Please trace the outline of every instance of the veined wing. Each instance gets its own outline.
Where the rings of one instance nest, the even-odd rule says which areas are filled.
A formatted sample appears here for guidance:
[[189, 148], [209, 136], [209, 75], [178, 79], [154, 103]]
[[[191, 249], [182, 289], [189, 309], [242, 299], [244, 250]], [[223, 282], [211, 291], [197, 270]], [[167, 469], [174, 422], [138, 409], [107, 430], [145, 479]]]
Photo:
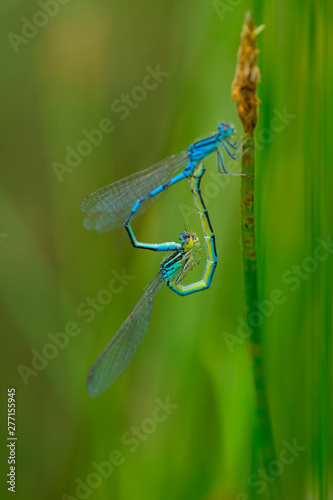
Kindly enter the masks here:
[[[86, 229], [94, 229], [100, 232], [107, 232], [121, 227], [128, 216], [137, 200], [146, 196], [155, 188], [169, 181], [175, 174], [179, 170], [187, 164], [187, 150], [169, 157], [142, 171], [127, 177], [102, 188], [92, 193], [84, 198], [81, 203], [81, 210], [86, 213], [83, 224]], [[144, 212], [158, 199], [159, 195], [157, 195], [143, 203], [134, 217]]]
[[164, 282], [160, 273], [158, 273], [151, 283], [145, 288], [138, 302], [128, 317], [106, 347], [89, 372], [87, 382], [87, 388], [91, 397], [97, 397], [115, 382], [127, 368], [137, 351], [142, 341], [147, 330], [152, 310], [155, 297], [162, 286]]

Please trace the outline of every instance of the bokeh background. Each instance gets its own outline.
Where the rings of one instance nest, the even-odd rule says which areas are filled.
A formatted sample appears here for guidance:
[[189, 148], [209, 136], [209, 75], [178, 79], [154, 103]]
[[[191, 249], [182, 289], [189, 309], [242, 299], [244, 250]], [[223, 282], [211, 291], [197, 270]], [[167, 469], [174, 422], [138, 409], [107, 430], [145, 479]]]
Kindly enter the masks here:
[[[332, 126], [330, 118], [332, 107], [332, 7], [329, 2], [273, 1], [172, 1], [45, 1], [4, 2], [1, 7], [1, 135], [0, 284], [2, 345], [1, 352], [1, 498], [5, 498], [8, 448], [6, 420], [7, 388], [16, 388], [17, 462], [16, 499], [164, 499], [217, 500], [266, 498], [268, 481], [281, 480], [286, 500], [327, 498], [327, 467], [331, 465], [330, 407], [331, 303], [332, 261]], [[293, 461], [274, 466], [265, 479], [252, 470], [252, 446], [255, 408], [252, 369], [247, 342], [238, 332], [243, 306], [239, 208], [240, 179], [216, 175], [216, 158], [208, 159], [202, 188], [216, 236], [219, 261], [210, 290], [183, 299], [164, 287], [157, 298], [147, 336], [129, 369], [109, 391], [97, 399], [89, 399], [85, 385], [88, 368], [130, 312], [145, 286], [156, 274], [162, 255], [133, 249], [124, 230], [103, 235], [83, 230], [80, 202], [85, 195], [113, 181], [140, 170], [214, 132], [219, 121], [230, 120], [242, 131], [230, 93], [242, 23], [247, 9], [253, 10], [256, 24], [266, 24], [259, 38], [261, 79], [259, 90], [261, 104], [257, 135], [256, 170], [256, 203], [260, 301], [269, 300], [273, 289], [282, 290], [283, 303], [267, 309], [263, 324], [266, 376], [277, 454], [297, 443]], [[163, 195], [159, 202], [134, 224], [139, 239], [154, 242], [175, 240], [184, 227], [200, 231], [186, 181]], [[79, 143], [106, 118], [113, 122], [113, 132], [103, 134], [103, 140], [84, 151]], [[165, 73], [158, 85], [143, 96], [138, 89], [148, 72], [147, 66]], [[114, 272], [128, 276], [113, 296], [103, 294]], [[66, 153], [78, 149], [85, 152], [66, 164]], [[94, 312], [84, 314], [90, 297], [96, 300]], [[138, 98], [118, 111], [127, 94]], [[62, 339], [62, 347], [54, 348], [54, 338]], [[229, 169], [238, 170], [240, 164], [228, 163]], [[159, 411], [168, 400], [173, 407]]]

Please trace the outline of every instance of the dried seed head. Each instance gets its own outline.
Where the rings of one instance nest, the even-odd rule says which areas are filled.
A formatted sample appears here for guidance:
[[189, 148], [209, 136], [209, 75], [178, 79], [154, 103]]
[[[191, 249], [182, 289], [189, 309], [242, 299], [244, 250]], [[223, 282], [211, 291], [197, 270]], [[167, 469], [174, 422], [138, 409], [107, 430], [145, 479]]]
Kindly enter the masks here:
[[238, 63], [236, 69], [236, 73], [232, 85], [232, 99], [236, 101], [238, 114], [242, 121], [245, 132], [249, 133], [253, 131], [257, 123], [258, 111], [258, 106], [259, 100], [257, 96], [257, 84], [260, 80], [260, 72], [257, 63], [257, 58], [258, 52], [256, 41], [258, 35], [264, 27], [262, 26], [255, 28], [252, 14], [248, 12], [245, 17], [241, 35], [241, 41], [238, 53]]

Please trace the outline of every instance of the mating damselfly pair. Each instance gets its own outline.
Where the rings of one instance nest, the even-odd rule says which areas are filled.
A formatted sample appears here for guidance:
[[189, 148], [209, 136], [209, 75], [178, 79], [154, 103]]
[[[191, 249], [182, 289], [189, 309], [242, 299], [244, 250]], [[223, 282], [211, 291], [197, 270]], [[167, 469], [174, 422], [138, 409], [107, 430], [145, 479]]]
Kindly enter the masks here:
[[[200, 190], [200, 183], [205, 170], [200, 162], [214, 151], [217, 155], [218, 172], [231, 175], [243, 175], [227, 172], [220, 149], [221, 146], [232, 159], [236, 159], [239, 150], [243, 144], [234, 143], [229, 139], [235, 132], [234, 126], [222, 122], [218, 127], [218, 132], [210, 137], [193, 144], [186, 150], [163, 160], [145, 170], [111, 184], [85, 197], [81, 204], [81, 210], [86, 213], [83, 227], [101, 232], [111, 231], [124, 225], [134, 247], [157, 251], [173, 251], [172, 255], [164, 260], [157, 275], [145, 289], [132, 312], [106, 347], [89, 372], [87, 385], [90, 396], [98, 396], [117, 380], [127, 367], [134, 356], [147, 330], [154, 300], [163, 283], [166, 282], [169, 288], [180, 295], [188, 295], [210, 287], [217, 260], [214, 234]], [[181, 243], [167, 242], [156, 244], [138, 242], [130, 225], [131, 220], [151, 206], [167, 188], [186, 178], [189, 180], [204, 234], [206, 251], [206, 266], [202, 280], [187, 286], [179, 285], [180, 281], [198, 265], [201, 255], [201, 246], [196, 235], [185, 231], [180, 236]]]

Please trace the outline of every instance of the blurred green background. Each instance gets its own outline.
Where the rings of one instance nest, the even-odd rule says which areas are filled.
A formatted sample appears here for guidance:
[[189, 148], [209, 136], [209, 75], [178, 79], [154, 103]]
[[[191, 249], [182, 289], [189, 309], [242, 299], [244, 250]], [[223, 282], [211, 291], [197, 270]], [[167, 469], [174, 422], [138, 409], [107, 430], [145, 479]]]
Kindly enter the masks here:
[[[331, 334], [332, 228], [332, 46], [332, 6], [328, 2], [274, 1], [177, 2], [51, 1], [2, 3], [1, 10], [1, 192], [0, 227], [2, 339], [1, 416], [1, 497], [5, 496], [8, 452], [6, 418], [7, 388], [16, 388], [17, 462], [16, 499], [162, 499], [243, 500], [267, 494], [267, 483], [280, 478], [286, 499], [328, 498], [325, 471], [331, 465], [329, 451], [332, 441], [329, 418]], [[162, 255], [132, 249], [124, 230], [104, 235], [83, 230], [80, 202], [85, 195], [113, 181], [140, 170], [214, 132], [219, 121], [230, 120], [243, 133], [230, 93], [242, 23], [247, 9], [253, 10], [256, 24], [266, 24], [259, 41], [262, 82], [259, 87], [261, 104], [256, 136], [257, 239], [261, 301], [269, 300], [273, 289], [282, 290], [283, 303], [267, 308], [263, 328], [267, 384], [278, 460], [265, 479], [250, 468], [255, 409], [251, 361], [246, 340], [238, 332], [243, 305], [239, 209], [240, 178], [216, 176], [216, 158], [208, 159], [202, 188], [216, 236], [219, 261], [210, 290], [182, 299], [163, 287], [156, 301], [150, 326], [145, 340], [129, 369], [111, 389], [98, 399], [89, 399], [84, 385], [89, 367], [135, 305], [143, 288], [156, 274]], [[175, 239], [184, 228], [198, 230], [187, 182], [168, 191], [134, 226], [140, 240], [157, 242]], [[106, 118], [113, 121], [114, 131], [103, 134], [102, 142], [85, 150], [78, 144]], [[149, 67], [165, 73], [156, 87], [143, 95], [135, 88], [143, 83]], [[127, 274], [119, 292], [107, 300], [103, 294], [114, 272]], [[68, 152], [78, 148], [84, 153], [61, 173]], [[83, 316], [89, 298], [96, 298], [99, 311]], [[126, 95], [133, 95], [126, 111], [118, 109]], [[296, 443], [302, 451], [282, 452]], [[168, 400], [173, 407], [160, 409]], [[54, 348], [56, 338], [63, 346]]]

